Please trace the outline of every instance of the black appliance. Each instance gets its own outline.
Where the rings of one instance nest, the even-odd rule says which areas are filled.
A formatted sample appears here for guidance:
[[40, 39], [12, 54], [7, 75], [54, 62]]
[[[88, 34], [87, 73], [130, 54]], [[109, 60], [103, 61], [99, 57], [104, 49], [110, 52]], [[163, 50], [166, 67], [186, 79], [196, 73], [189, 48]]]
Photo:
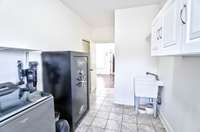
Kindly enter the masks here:
[[88, 65], [89, 67], [89, 57], [87, 53], [74, 52], [70, 51], [62, 51], [58, 52], [43, 52], [42, 54], [43, 76], [43, 83], [44, 91], [50, 93], [54, 96], [55, 110], [60, 113], [61, 118], [67, 119], [70, 125], [71, 131], [72, 132], [75, 130], [78, 125], [80, 121], [89, 109], [89, 73], [88, 75], [89, 70]]

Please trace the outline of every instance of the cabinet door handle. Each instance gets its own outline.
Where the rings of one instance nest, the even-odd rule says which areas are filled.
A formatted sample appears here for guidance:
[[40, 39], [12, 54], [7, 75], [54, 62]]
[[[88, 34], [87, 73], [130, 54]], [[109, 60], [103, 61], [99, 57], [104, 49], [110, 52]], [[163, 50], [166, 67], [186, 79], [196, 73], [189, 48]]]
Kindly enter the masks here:
[[160, 27], [159, 32], [160, 39], [162, 39], [162, 27]]
[[156, 35], [157, 40], [159, 40], [160, 36], [159, 38], [159, 30], [157, 30]]
[[[187, 14], [187, 5], [185, 3], [184, 5], [180, 12], [180, 17], [182, 24], [186, 24], [186, 21], [188, 20], [184, 20], [183, 17], [183, 12], [185, 9], [186, 13], [184, 14]], [[187, 17], [187, 16], [186, 15], [186, 17]]]

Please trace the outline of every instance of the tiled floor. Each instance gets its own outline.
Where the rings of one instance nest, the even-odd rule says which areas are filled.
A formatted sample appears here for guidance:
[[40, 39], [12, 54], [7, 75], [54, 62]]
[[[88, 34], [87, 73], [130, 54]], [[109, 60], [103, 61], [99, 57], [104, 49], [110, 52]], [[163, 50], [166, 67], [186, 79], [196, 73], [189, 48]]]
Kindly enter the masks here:
[[114, 75], [110, 75], [98, 74], [97, 77], [97, 85], [105, 88], [114, 88]]
[[[90, 98], [90, 110], [86, 116], [84, 117], [79, 126], [76, 130], [76, 132], [166, 132], [162, 125], [160, 120], [158, 119], [160, 118], [153, 118], [153, 116], [141, 114], [137, 115], [132, 106], [130, 106], [118, 105], [113, 103], [114, 97], [114, 88], [105, 88], [101, 85], [98, 85], [97, 88], [96, 94], [92, 94]], [[98, 84], [101, 84], [106, 82], [98, 82]]]

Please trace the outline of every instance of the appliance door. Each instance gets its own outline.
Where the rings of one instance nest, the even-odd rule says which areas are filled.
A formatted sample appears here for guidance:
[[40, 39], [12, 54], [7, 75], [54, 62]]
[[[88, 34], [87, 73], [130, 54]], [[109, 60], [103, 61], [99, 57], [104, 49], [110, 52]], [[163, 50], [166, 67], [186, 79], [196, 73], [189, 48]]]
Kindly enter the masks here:
[[72, 108], [68, 107], [71, 103], [70, 104], [71, 93], [69, 88], [68, 87], [68, 81], [70, 82], [68, 75], [69, 74], [70, 74], [69, 70], [68, 70], [70, 65], [68, 63], [66, 55], [61, 52], [62, 53], [54, 53], [48, 54], [43, 53], [43, 77], [44, 91], [52, 94], [54, 98], [55, 106], [56, 111], [58, 111], [62, 113], [62, 114], [67, 112], [69, 115]]
[[53, 98], [50, 99], [46, 101], [36, 105], [37, 106], [32, 106], [32, 107], [6, 120], [5, 121], [1, 127], [1, 123], [0, 125], [0, 132], [55, 132], [55, 124], [54, 109]]
[[77, 123], [86, 111], [88, 108], [88, 57], [86, 56], [72, 56], [71, 61], [71, 78], [72, 84], [72, 98], [73, 120], [76, 124]]

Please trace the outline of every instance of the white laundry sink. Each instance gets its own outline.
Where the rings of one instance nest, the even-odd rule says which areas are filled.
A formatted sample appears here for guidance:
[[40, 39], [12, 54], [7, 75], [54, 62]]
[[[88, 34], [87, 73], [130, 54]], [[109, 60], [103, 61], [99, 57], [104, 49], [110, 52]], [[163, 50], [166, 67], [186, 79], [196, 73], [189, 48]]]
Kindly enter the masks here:
[[135, 104], [136, 102], [135, 106], [137, 107], [135, 107], [138, 114], [138, 111], [140, 103], [140, 98], [151, 98], [153, 103], [154, 118], [155, 117], [157, 116], [157, 104], [158, 92], [159, 88], [164, 86], [163, 82], [162, 81], [158, 81], [154, 78], [147, 76], [143, 77], [136, 77], [135, 80], [135, 94], [134, 99], [135, 97]]
[[158, 94], [158, 90], [160, 86], [163, 87], [164, 85], [162, 81], [158, 81], [153, 78], [149, 77], [136, 77], [135, 80], [135, 96], [140, 97], [153, 98], [157, 98]]

